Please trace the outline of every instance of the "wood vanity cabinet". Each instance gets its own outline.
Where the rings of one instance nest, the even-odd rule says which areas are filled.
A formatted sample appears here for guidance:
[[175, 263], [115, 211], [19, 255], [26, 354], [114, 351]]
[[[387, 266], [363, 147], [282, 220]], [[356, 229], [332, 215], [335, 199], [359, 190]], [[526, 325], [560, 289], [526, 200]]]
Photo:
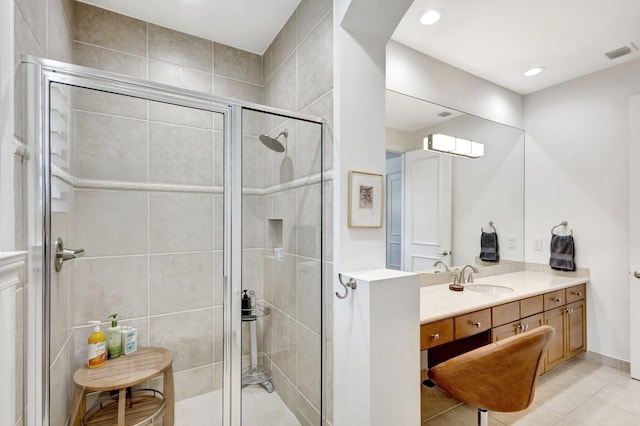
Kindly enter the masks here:
[[545, 294], [545, 308], [547, 300], [551, 301], [561, 297], [565, 300], [565, 304], [561, 306], [555, 307], [544, 312], [544, 323], [555, 328], [556, 333], [549, 347], [545, 361], [545, 371], [549, 371], [560, 364], [586, 350], [586, 306], [585, 302], [586, 290], [586, 284], [581, 284], [576, 286], [565, 289], [556, 292]]
[[[450, 357], [492, 341], [495, 342], [531, 330], [544, 324], [554, 327], [556, 333], [546, 354], [544, 371], [548, 371], [560, 364], [586, 350], [586, 284], [580, 284], [575, 286], [495, 306], [485, 309], [421, 325], [421, 350], [436, 348], [437, 353], [435, 357], [440, 362]], [[463, 339], [469, 342], [466, 348], [461, 350]], [[486, 333], [486, 340], [477, 336], [481, 333]]]

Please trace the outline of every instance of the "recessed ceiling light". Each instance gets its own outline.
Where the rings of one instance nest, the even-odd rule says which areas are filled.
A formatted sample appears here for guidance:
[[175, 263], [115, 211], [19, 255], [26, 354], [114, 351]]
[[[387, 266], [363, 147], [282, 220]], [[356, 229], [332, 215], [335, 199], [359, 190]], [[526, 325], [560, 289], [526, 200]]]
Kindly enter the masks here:
[[443, 11], [439, 9], [430, 9], [421, 15], [419, 19], [419, 22], [425, 26], [434, 24], [440, 20], [443, 14]]
[[530, 68], [523, 73], [524, 76], [529, 77], [537, 75], [541, 73], [545, 70], [545, 67], [540, 66], [538, 67]]

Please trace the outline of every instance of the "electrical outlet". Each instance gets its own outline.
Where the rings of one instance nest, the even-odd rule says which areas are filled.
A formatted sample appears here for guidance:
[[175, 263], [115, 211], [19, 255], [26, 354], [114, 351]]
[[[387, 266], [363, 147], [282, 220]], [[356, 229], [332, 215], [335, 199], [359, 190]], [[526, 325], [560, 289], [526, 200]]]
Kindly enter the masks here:
[[534, 250], [542, 250], [542, 239], [534, 239]]

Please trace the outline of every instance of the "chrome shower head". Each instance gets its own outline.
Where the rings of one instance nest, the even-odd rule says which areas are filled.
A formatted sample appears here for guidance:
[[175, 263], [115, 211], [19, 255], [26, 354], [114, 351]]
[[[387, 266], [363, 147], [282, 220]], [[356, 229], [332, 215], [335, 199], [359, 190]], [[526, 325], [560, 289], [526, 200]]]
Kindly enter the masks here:
[[278, 140], [279, 137], [285, 135], [285, 143], [288, 136], [288, 129], [284, 129], [283, 131], [274, 138], [272, 138], [264, 134], [259, 136], [259, 140], [268, 148], [276, 152], [285, 152], [285, 146], [280, 142]]

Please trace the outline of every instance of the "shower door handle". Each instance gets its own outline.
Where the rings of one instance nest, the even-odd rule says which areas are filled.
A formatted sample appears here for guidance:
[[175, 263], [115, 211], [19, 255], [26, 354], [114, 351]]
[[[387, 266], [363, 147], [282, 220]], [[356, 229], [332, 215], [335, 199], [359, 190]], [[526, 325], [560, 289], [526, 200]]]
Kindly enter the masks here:
[[64, 261], [72, 260], [81, 257], [85, 255], [85, 250], [81, 248], [82, 249], [65, 249], [63, 240], [61, 238], [57, 238], [55, 242], [55, 269], [57, 272], [61, 271]]

